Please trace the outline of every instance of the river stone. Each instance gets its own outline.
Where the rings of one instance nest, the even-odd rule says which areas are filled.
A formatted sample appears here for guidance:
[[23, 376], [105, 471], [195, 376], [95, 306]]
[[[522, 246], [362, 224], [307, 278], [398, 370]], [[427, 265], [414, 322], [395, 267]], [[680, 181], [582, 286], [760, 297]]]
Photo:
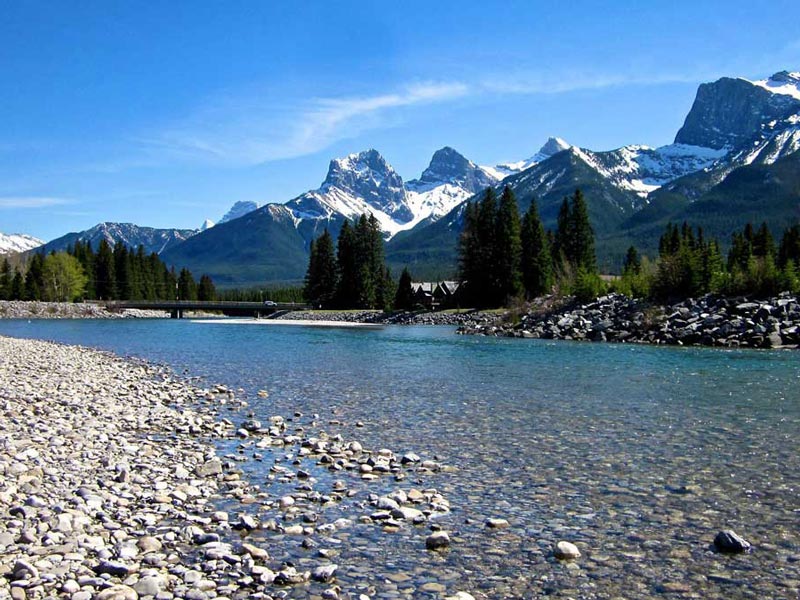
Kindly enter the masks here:
[[485, 523], [486, 528], [491, 529], [504, 529], [510, 527], [510, 523], [506, 519], [500, 518], [488, 518]]
[[161, 591], [162, 585], [162, 581], [160, 577], [156, 576], [147, 576], [141, 578], [133, 587], [139, 596], [156, 596]]
[[132, 588], [125, 585], [114, 585], [99, 592], [94, 596], [94, 600], [138, 600], [138, 593]]
[[749, 552], [751, 548], [751, 544], [732, 530], [719, 531], [714, 540], [714, 546], [719, 552], [726, 553], [738, 553]]
[[335, 574], [338, 569], [338, 565], [334, 564], [330, 564], [328, 565], [323, 565], [316, 568], [312, 571], [311, 578], [315, 581], [326, 583], [330, 582], [334, 578]]
[[254, 545], [247, 543], [243, 543], [242, 548], [245, 552], [251, 556], [256, 559], [263, 560], [267, 560], [269, 556], [267, 551]]
[[446, 531], [434, 531], [426, 540], [426, 548], [430, 550], [436, 550], [446, 548], [450, 546], [450, 538]]
[[564, 541], [559, 541], [554, 548], [554, 555], [557, 559], [564, 560], [578, 559], [581, 555], [581, 554], [578, 548], [570, 542]]
[[213, 458], [200, 465], [195, 468], [195, 473], [200, 477], [208, 477], [222, 474], [222, 464], [219, 458]]

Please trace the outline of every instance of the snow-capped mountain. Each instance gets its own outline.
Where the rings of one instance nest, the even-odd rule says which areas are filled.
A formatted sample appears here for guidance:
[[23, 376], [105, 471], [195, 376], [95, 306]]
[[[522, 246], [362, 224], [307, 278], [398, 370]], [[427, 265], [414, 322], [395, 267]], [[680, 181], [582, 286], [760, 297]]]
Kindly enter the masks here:
[[499, 178], [486, 168], [478, 166], [450, 147], [444, 147], [434, 153], [429, 165], [423, 172], [420, 178], [406, 182], [407, 202], [415, 217], [400, 229], [404, 231], [415, 226], [424, 219], [435, 220], [451, 211], [454, 207], [468, 198], [486, 188], [497, 184]]
[[557, 137], [550, 137], [537, 153], [529, 158], [519, 161], [500, 164], [493, 167], [483, 167], [488, 170], [498, 179], [502, 179], [510, 175], [518, 173], [538, 164], [560, 152], [572, 148], [570, 144], [561, 138]]
[[215, 225], [214, 221], [213, 221], [209, 219], [205, 219], [199, 229], [199, 232], [205, 231], [209, 229]]
[[452, 148], [446, 147], [435, 153], [428, 167], [419, 179], [404, 183], [401, 177], [376, 150], [372, 149], [332, 160], [325, 180], [319, 189], [310, 191], [285, 204], [298, 222], [311, 219], [329, 221], [339, 216], [350, 219], [369, 213], [374, 215], [387, 237], [391, 238], [400, 231], [409, 229], [426, 219], [435, 219], [450, 211], [453, 207], [478, 191], [497, 182], [497, 178], [464, 157]]
[[168, 229], [160, 229], [144, 227], [129, 223], [122, 223], [104, 222], [82, 232], [70, 233], [45, 244], [43, 248], [45, 252], [65, 250], [74, 245], [75, 241], [90, 242], [95, 250], [103, 239], [113, 246], [120, 241], [130, 248], [137, 249], [141, 244], [147, 254], [154, 253], [160, 254], [166, 250], [183, 242], [197, 233], [197, 230]]
[[6, 234], [0, 233], [0, 255], [5, 254], [24, 252], [38, 247], [44, 244], [44, 241], [26, 234]]
[[236, 219], [246, 214], [255, 210], [259, 207], [257, 203], [252, 201], [237, 201], [217, 223], [220, 224]]

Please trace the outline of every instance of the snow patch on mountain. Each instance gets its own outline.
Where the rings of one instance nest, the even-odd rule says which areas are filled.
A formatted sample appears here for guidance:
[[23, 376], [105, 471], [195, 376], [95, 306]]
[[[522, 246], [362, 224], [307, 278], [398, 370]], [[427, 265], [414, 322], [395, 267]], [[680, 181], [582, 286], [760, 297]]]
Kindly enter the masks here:
[[203, 232], [215, 226], [215, 222], [209, 219], [205, 219], [199, 229], [199, 232]]
[[486, 170], [493, 174], [496, 178], [501, 179], [513, 174], [518, 173], [538, 164], [560, 152], [572, 148], [570, 144], [561, 138], [557, 137], [550, 137], [537, 153], [526, 159], [514, 162], [500, 164], [493, 167], [482, 167]]
[[236, 219], [248, 213], [258, 209], [258, 203], [251, 201], [237, 201], [219, 221], [220, 224]]
[[795, 72], [781, 71], [764, 80], [751, 81], [746, 80], [755, 85], [765, 89], [773, 93], [791, 96], [800, 100], [800, 72]]
[[0, 233], [0, 254], [4, 254], [24, 252], [34, 249], [44, 244], [44, 241], [26, 234], [6, 234]]
[[643, 145], [629, 145], [612, 151], [598, 152], [572, 147], [571, 151], [578, 157], [620, 189], [632, 191], [644, 198], [667, 183], [688, 174], [709, 168], [730, 152], [727, 148], [714, 149], [682, 144], [671, 144], [654, 149]]

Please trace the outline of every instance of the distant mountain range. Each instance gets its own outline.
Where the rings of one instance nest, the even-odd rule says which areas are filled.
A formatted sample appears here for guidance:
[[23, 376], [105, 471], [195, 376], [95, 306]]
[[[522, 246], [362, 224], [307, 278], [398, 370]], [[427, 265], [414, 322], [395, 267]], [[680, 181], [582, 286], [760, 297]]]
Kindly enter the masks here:
[[133, 246], [143, 243], [171, 264], [211, 275], [218, 284], [242, 286], [301, 280], [306, 269], [309, 242], [327, 227], [335, 237], [343, 221], [367, 212], [374, 213], [387, 237], [387, 258], [395, 272], [407, 264], [417, 277], [446, 276], [455, 273], [456, 246], [465, 202], [489, 187], [511, 186], [523, 211], [535, 197], [546, 226], [554, 227], [560, 200], [578, 188], [583, 189], [597, 236], [600, 265], [609, 270], [617, 269], [629, 243], [652, 255], [664, 224], [686, 220], [724, 241], [747, 221], [767, 221], [776, 235], [800, 217], [800, 74], [783, 71], [762, 82], [730, 77], [700, 85], [692, 107], [673, 143], [656, 149], [634, 144], [610, 151], [594, 151], [573, 146], [559, 138], [551, 138], [529, 159], [489, 167], [476, 165], [449, 146], [436, 151], [421, 177], [406, 182], [374, 148], [331, 161], [323, 185], [283, 204], [237, 203], [217, 225], [207, 223], [202, 231], [134, 229], [134, 225], [102, 224], [85, 233], [71, 234], [47, 244], [48, 250], [82, 239], [120, 239]]

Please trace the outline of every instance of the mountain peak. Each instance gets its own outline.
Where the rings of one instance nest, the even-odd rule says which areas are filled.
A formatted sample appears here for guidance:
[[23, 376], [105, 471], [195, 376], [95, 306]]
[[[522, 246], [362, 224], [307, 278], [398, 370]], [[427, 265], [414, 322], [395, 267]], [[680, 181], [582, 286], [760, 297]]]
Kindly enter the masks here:
[[399, 221], [407, 221], [414, 217], [406, 204], [406, 191], [401, 177], [376, 149], [369, 149], [358, 153], [350, 154], [345, 157], [331, 160], [326, 178], [319, 191], [323, 193], [338, 190], [352, 197], [361, 199], [373, 208], [383, 212]]
[[409, 181], [409, 188], [418, 191], [422, 189], [445, 184], [451, 184], [461, 188], [469, 193], [476, 193], [496, 183], [496, 178], [485, 170], [468, 159], [451, 147], [445, 146], [434, 153], [428, 166], [422, 174], [419, 180]]
[[467, 176], [473, 169], [477, 168], [475, 164], [470, 161], [450, 146], [446, 146], [434, 152], [428, 167], [423, 172], [419, 181], [426, 183], [438, 183], [450, 181]]
[[219, 221], [220, 224], [236, 219], [248, 213], [258, 209], [258, 203], [251, 201], [237, 201]]
[[557, 137], [549, 137], [545, 144], [541, 147], [536, 156], [539, 156], [548, 158], [564, 150], [571, 148], [570, 144], [561, 138]]

